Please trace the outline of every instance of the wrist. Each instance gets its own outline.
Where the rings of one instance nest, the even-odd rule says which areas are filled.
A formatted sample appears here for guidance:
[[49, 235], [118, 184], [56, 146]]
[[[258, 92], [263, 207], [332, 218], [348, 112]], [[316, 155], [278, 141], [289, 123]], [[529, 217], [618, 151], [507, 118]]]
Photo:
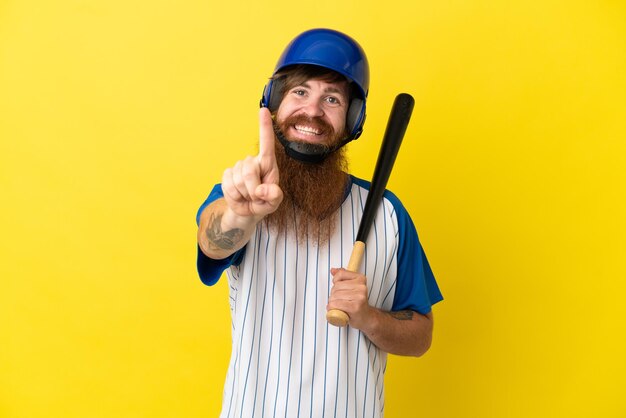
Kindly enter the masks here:
[[364, 334], [370, 338], [374, 337], [379, 334], [383, 312], [378, 309], [374, 307], [370, 307], [364, 321], [363, 320], [363, 325], [359, 328]]
[[225, 230], [236, 229], [247, 230], [253, 227], [264, 218], [264, 216], [254, 215], [239, 215], [229, 207], [227, 205], [222, 217], [222, 229]]

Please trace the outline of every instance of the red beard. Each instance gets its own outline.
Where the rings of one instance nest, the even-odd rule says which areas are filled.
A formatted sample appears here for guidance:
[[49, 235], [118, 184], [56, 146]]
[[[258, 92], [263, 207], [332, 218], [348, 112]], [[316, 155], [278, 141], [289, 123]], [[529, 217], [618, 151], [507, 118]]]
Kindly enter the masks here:
[[[325, 244], [332, 233], [337, 211], [344, 199], [348, 180], [347, 169], [347, 163], [343, 147], [332, 153], [321, 163], [314, 164], [301, 162], [287, 156], [284, 147], [276, 140], [275, 145], [277, 163], [280, 175], [280, 180], [279, 184], [284, 194], [284, 198], [277, 211], [271, 214], [266, 218], [270, 226], [276, 228], [277, 232], [294, 231], [299, 241], [309, 239], [314, 243]], [[294, 121], [300, 120], [309, 126], [313, 126], [325, 133], [330, 131], [330, 141], [323, 146], [329, 147], [333, 145], [342, 139], [343, 135], [337, 135], [331, 126], [322, 120], [316, 120], [306, 117], [304, 121], [298, 116], [285, 119], [280, 125], [281, 130], [285, 133], [285, 126], [294, 125]]]

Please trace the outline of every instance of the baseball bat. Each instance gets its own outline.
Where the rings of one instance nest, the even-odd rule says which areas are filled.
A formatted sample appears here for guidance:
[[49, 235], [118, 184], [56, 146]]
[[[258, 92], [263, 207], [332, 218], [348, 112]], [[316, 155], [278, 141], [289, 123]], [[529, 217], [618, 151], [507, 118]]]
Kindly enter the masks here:
[[[365, 249], [365, 243], [378, 208], [381, 201], [391, 172], [410, 119], [414, 105], [414, 100], [412, 96], [406, 93], [400, 93], [395, 98], [382, 142], [363, 213], [356, 238], [347, 268], [348, 271], [357, 272], [361, 264]], [[327, 321], [334, 326], [342, 327], [348, 325], [349, 317], [345, 312], [337, 309], [330, 309], [326, 315]]]

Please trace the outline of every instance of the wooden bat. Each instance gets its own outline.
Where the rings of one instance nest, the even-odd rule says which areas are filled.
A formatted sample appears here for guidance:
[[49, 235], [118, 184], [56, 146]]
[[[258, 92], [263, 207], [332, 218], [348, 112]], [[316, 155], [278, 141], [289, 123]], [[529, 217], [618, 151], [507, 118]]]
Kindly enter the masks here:
[[[414, 100], [412, 96], [406, 93], [401, 93], [396, 96], [389, 118], [379, 153], [370, 188], [359, 227], [355, 243], [348, 263], [347, 270], [357, 272], [361, 264], [365, 249], [365, 243], [387, 184], [390, 174], [409, 122], [414, 105]], [[349, 317], [345, 312], [335, 309], [330, 309], [326, 315], [327, 321], [334, 326], [342, 327], [348, 325]]]

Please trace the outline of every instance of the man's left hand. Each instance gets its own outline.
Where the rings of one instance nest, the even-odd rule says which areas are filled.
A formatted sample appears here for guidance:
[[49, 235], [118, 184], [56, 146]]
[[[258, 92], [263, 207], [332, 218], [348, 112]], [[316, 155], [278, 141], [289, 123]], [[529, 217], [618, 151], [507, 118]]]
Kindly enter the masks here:
[[333, 276], [333, 286], [329, 298], [327, 309], [338, 309], [349, 315], [349, 325], [354, 328], [361, 329], [367, 324], [368, 319], [374, 310], [368, 303], [367, 277], [362, 274], [349, 271], [343, 268], [332, 268], [331, 273]]

